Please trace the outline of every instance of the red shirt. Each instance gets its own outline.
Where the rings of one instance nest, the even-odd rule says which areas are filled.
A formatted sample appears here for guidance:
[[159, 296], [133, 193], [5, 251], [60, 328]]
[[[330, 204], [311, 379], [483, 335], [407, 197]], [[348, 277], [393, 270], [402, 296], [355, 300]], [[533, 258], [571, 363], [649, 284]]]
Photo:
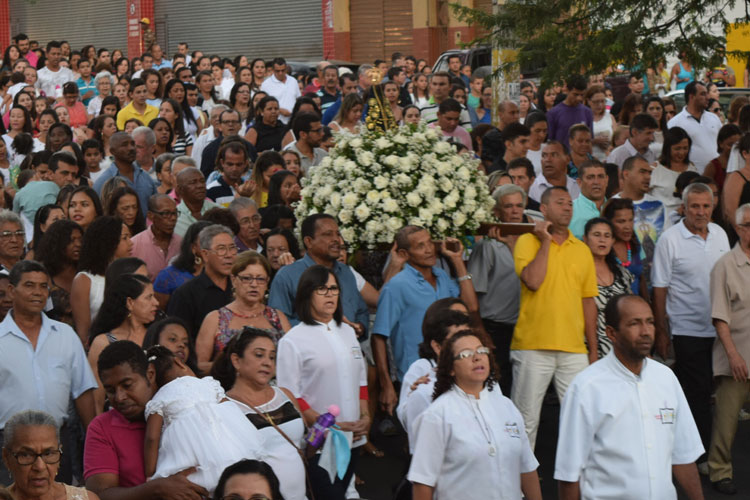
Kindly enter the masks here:
[[95, 474], [114, 474], [119, 476], [119, 487], [134, 487], [145, 483], [144, 458], [145, 421], [131, 422], [116, 410], [112, 409], [97, 416], [90, 424], [87, 429], [84, 453], [84, 481]]

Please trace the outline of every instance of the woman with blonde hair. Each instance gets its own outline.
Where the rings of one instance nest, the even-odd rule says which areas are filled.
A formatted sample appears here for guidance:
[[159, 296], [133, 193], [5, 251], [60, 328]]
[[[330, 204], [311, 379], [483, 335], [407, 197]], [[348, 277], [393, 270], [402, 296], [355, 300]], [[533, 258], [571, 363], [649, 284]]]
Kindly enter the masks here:
[[340, 108], [330, 125], [331, 130], [336, 131], [340, 131], [345, 130], [355, 134], [359, 131], [361, 124], [361, 118], [364, 107], [364, 103], [361, 97], [357, 93], [353, 93], [346, 96], [343, 100]]

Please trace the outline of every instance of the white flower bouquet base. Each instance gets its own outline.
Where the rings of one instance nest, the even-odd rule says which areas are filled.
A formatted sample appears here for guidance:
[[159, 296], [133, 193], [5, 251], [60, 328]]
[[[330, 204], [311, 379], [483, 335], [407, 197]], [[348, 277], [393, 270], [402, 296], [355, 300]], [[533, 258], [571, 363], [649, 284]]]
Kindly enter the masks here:
[[443, 140], [439, 129], [422, 125], [406, 125], [383, 132], [366, 130], [356, 135], [346, 132], [337, 135], [336, 145], [320, 165], [311, 169], [308, 178], [304, 179], [301, 199], [296, 208], [296, 215], [299, 221], [314, 213], [327, 213], [337, 218], [342, 235], [352, 251], [362, 248], [373, 249], [392, 244], [398, 230], [408, 224], [422, 226], [429, 230], [434, 238], [463, 237], [477, 229], [480, 223], [489, 219], [494, 202], [490, 195], [485, 176], [477, 167], [478, 161], [465, 154], [457, 155], [454, 146]]

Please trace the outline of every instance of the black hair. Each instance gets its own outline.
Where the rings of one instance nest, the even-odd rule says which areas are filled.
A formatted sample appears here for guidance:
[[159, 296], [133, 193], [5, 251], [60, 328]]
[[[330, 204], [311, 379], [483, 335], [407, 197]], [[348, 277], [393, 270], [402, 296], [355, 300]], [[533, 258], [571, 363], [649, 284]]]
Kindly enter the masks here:
[[21, 260], [12, 267], [9, 273], [9, 280], [11, 285], [16, 286], [20, 283], [23, 274], [34, 272], [41, 272], [49, 277], [49, 273], [43, 264], [35, 260]]
[[271, 466], [262, 461], [248, 459], [244, 459], [226, 468], [222, 473], [220, 477], [214, 493], [214, 498], [223, 498], [226, 484], [230, 478], [236, 475], [256, 474], [264, 478], [268, 484], [271, 492], [271, 496], [270, 500], [284, 500], [280, 491], [280, 484], [278, 479]]
[[324, 213], [317, 213], [310, 215], [303, 220], [300, 230], [303, 243], [305, 238], [309, 237], [314, 238], [317, 227], [317, 223], [321, 220], [332, 220], [336, 223], [336, 218], [330, 214]]
[[547, 205], [550, 197], [553, 192], [558, 191], [569, 193], [567, 187], [563, 186], [550, 186], [543, 192], [540, 198], [540, 204]]
[[[313, 109], [312, 113], [322, 116], [321, 110], [314, 100], [310, 97], [304, 96], [296, 100], [290, 116], [289, 123], [291, 129], [293, 127], [297, 117], [301, 112], [299, 111], [302, 106], [306, 104], [311, 105]], [[304, 113], [311, 113], [309, 110]]]
[[[313, 318], [312, 307], [313, 294], [315, 294], [318, 287], [326, 287], [329, 276], [333, 276], [340, 290], [340, 284], [337, 277], [331, 270], [324, 266], [320, 265], [314, 265], [306, 269], [301, 276], [298, 283], [294, 305], [294, 309], [301, 322], [310, 325], [316, 324], [316, 320]], [[339, 326], [343, 316], [341, 298], [341, 292], [337, 297], [337, 307], [333, 315], [333, 318]]]
[[659, 126], [655, 119], [650, 115], [646, 113], [639, 113], [634, 116], [629, 125], [630, 131], [634, 130], [643, 131], [649, 129], [659, 129]]
[[604, 315], [605, 325], [611, 327], [617, 331], [619, 327], [621, 318], [620, 309], [620, 302], [623, 300], [633, 298], [644, 300], [636, 295], [626, 293], [626, 294], [615, 295], [609, 299], [604, 309]]
[[233, 386], [236, 380], [237, 374], [231, 360], [232, 354], [236, 354], [239, 358], [243, 358], [246, 349], [252, 342], [259, 338], [266, 338], [275, 344], [276, 340], [270, 332], [266, 330], [250, 326], [245, 326], [240, 333], [233, 336], [222, 351], [217, 356], [213, 363], [210, 375], [215, 379], [219, 381], [225, 391], [229, 391]]
[[296, 137], [300, 137], [301, 132], [309, 133], [312, 127], [312, 124], [316, 122], [320, 122], [321, 118], [319, 114], [312, 112], [302, 112], [297, 115], [294, 120], [292, 126], [293, 132]]
[[585, 91], [587, 87], [588, 83], [586, 79], [581, 75], [576, 74], [568, 78], [565, 85], [568, 90], [573, 90], [573, 89], [581, 91]]
[[191, 273], [195, 272], [195, 256], [192, 251], [192, 245], [197, 242], [200, 231], [213, 224], [211, 221], [201, 220], [195, 222], [189, 226], [184, 235], [180, 247], [180, 252], [172, 262], [173, 266], [182, 271], [187, 271]]
[[126, 304], [128, 298], [135, 299], [140, 296], [151, 282], [148, 278], [137, 274], [127, 274], [122, 276], [111, 284], [112, 285], [104, 295], [104, 299], [101, 306], [92, 323], [89, 334], [89, 346], [99, 334], [104, 334], [122, 325], [130, 313], [127, 309]]
[[[264, 239], [267, 243], [269, 238], [276, 235], [280, 235], [286, 239], [288, 246], [289, 252], [297, 261], [301, 256], [298, 241], [294, 234], [288, 229], [278, 227], [274, 227], [264, 235]], [[264, 257], [268, 258], [266, 248], [265, 244], [261, 253]]]
[[657, 102], [662, 108], [662, 112], [661, 117], [658, 123], [658, 127], [660, 131], [665, 132], [668, 130], [666, 117], [666, 113], [664, 111], [664, 103], [659, 96], [651, 96], [647, 98], [643, 106], [643, 110], [647, 112], [648, 106], [653, 102]]
[[95, 190], [88, 186], [76, 186], [71, 193], [68, 200], [68, 204], [77, 193], [83, 193], [89, 197], [95, 210], [97, 218], [101, 217], [103, 214], [103, 210], [100, 199]]
[[164, 118], [158, 117], [153, 119], [148, 123], [148, 127], [153, 131], [158, 123], [163, 122], [168, 128], [169, 132], [169, 136], [168, 141], [166, 145], [166, 152], [172, 152], [172, 141], [173, 143], [175, 133], [173, 128], [169, 122]]
[[96, 218], [90, 225], [85, 232], [78, 267], [79, 271], [85, 271], [95, 275], [104, 276], [107, 268], [114, 256], [116, 250], [120, 242], [124, 223], [115, 217], [109, 216], [102, 216]]
[[51, 156], [48, 162], [48, 167], [51, 172], [56, 172], [59, 166], [60, 161], [67, 164], [78, 166], [78, 162], [76, 158], [70, 153], [62, 151], [58, 151]]
[[31, 134], [22, 132], [23, 133], [18, 133], [11, 143], [11, 147], [14, 149], [17, 154], [28, 155], [32, 152], [34, 144], [33, 138]]
[[462, 110], [462, 105], [456, 100], [452, 98], [448, 98], [441, 102], [438, 109], [439, 113], [443, 114], [449, 112], [456, 112], [460, 113]]
[[[33, 132], [33, 124], [32, 120], [31, 115], [28, 109], [23, 106], [16, 104], [15, 103], [11, 109], [11, 112], [16, 109], [22, 110], [24, 117], [24, 123], [23, 127], [22, 132], [30, 134], [34, 133]], [[10, 121], [8, 130], [10, 130]]]
[[100, 354], [97, 363], [97, 370], [100, 377], [103, 371], [112, 369], [124, 364], [128, 364], [131, 368], [133, 372], [138, 374], [145, 378], [147, 373], [147, 369], [148, 363], [146, 355], [142, 348], [132, 341], [126, 340], [112, 342], [104, 348]]
[[418, 349], [419, 357], [425, 359], [437, 361], [437, 357], [431, 345], [431, 341], [435, 340], [438, 344], [442, 344], [447, 336], [449, 327], [465, 325], [468, 328], [470, 324], [470, 319], [468, 315], [460, 311], [449, 309], [453, 304], [464, 304], [460, 298], [448, 298], [440, 299], [429, 306], [425, 313], [422, 325], [422, 335], [423, 341], [419, 344]]
[[268, 205], [285, 204], [281, 198], [280, 188], [287, 177], [293, 177], [298, 183], [296, 175], [288, 170], [282, 170], [273, 174], [270, 179], [268, 189]]
[[122, 276], [128, 274], [133, 274], [141, 267], [145, 267], [146, 263], [138, 257], [125, 257], [114, 260], [108, 267], [104, 275], [105, 279], [104, 295], [106, 296], [113, 283], [114, 283]]
[[[455, 382], [455, 376], [451, 374], [454, 365], [454, 361], [453, 347], [458, 340], [465, 337], [472, 336], [477, 337], [485, 347], [492, 347], [491, 342], [483, 335], [478, 331], [467, 328], [457, 332], [443, 343], [438, 361], [436, 379], [433, 394], [433, 400], [435, 400], [441, 395], [451, 389]], [[489, 369], [489, 374], [487, 378], [484, 382], [484, 386], [488, 391], [492, 391], [497, 383], [497, 368], [495, 358], [491, 353], [488, 355]]]
[[283, 219], [292, 219], [292, 226], [296, 226], [296, 218], [293, 208], [280, 204], [270, 205], [264, 208], [261, 212], [262, 219], [261, 224], [261, 229], [273, 229], [279, 227], [279, 222]]
[[155, 373], [155, 380], [157, 387], [161, 387], [171, 381], [168, 377], [168, 373], [173, 366], [176, 358], [175, 354], [167, 348], [160, 345], [154, 345], [145, 350], [148, 364], [153, 365]]
[[[635, 211], [633, 201], [625, 198], [611, 198], [602, 208], [602, 217], [612, 222], [618, 210], [630, 210], [634, 215]], [[631, 254], [636, 255], [640, 250], [640, 243], [637, 235], [635, 231], [633, 231], [630, 243], [631, 249]]]
[[138, 194], [135, 190], [128, 186], [122, 186], [117, 188], [110, 194], [105, 214], [117, 217], [117, 206], [121, 198], [127, 195], [131, 195], [135, 197], [136, 201], [137, 209], [136, 217], [133, 225], [129, 227], [132, 235], [138, 234], [146, 229], [146, 223]]
[[688, 155], [685, 161], [689, 163], [689, 155], [692, 144], [692, 140], [685, 130], [678, 125], [667, 130], [664, 134], [664, 138], [661, 155], [659, 161], [661, 164], [669, 168], [671, 167], [671, 151], [672, 147], [686, 139], [688, 140]]
[[69, 265], [75, 268], [77, 263], [68, 259], [66, 250], [71, 241], [74, 232], [79, 231], [83, 236], [83, 229], [76, 223], [70, 220], [62, 219], [51, 224], [40, 238], [38, 245], [36, 245], [35, 258], [45, 266], [51, 276], [55, 276], [61, 272]]
[[732, 123], [728, 123], [723, 125], [719, 131], [717, 138], [717, 152], [721, 153], [720, 146], [722, 142], [735, 135], [742, 135], [740, 128], [736, 125]]
[[190, 329], [183, 319], [175, 316], [170, 316], [152, 323], [148, 328], [143, 343], [143, 349], [147, 349], [156, 345], [160, 345], [159, 339], [161, 334], [165, 328], [171, 325], [177, 325], [183, 328], [187, 334], [188, 342], [188, 357], [185, 364], [198, 376], [202, 375], [198, 368], [194, 344], [194, 341], [190, 334]]
[[187, 134], [186, 133], [184, 123], [184, 114], [183, 109], [180, 103], [175, 100], [165, 96], [162, 100], [162, 104], [167, 102], [172, 108], [176, 115], [174, 127], [170, 127], [174, 130], [173, 131], [177, 138], [185, 138]]
[[508, 173], [511, 169], [524, 168], [527, 176], [530, 180], [536, 176], [533, 164], [528, 158], [524, 157], [512, 159], [508, 164], [506, 170]]
[[684, 89], [684, 93], [686, 105], [690, 103], [691, 97], [694, 97], [697, 93], [697, 89], [698, 85], [707, 86], [703, 82], [695, 80], [687, 84]]
[[[584, 234], [586, 237], [595, 225], [602, 224], [608, 226], [614, 239], [614, 226], [610, 219], [602, 217], [597, 217], [588, 220], [584, 227]], [[616, 255], [613, 246], [609, 253], [605, 258], [605, 261], [608, 267], [615, 277], [622, 277], [623, 274], [622, 269], [618, 264]]]
[[[45, 144], [45, 150], [48, 150], [54, 152], [58, 151], [64, 144], [73, 140], [73, 133], [71, 127], [61, 122], [55, 122], [49, 129], [47, 133], [47, 140]], [[59, 147], [55, 150], [52, 150], [51, 140], [50, 139], [53, 132], [58, 129], [62, 129], [67, 137], [67, 139], [61, 143]]]
[[39, 208], [35, 214], [34, 221], [34, 235], [33, 250], [35, 254], [37, 253], [39, 244], [41, 237], [44, 233], [41, 229], [41, 225], [46, 223], [49, 217], [50, 212], [54, 209], [62, 210], [62, 207], [56, 204], [46, 204]]
[[519, 137], [529, 137], [531, 134], [530, 128], [519, 122], [514, 122], [507, 125], [502, 131], [502, 136], [504, 141], [513, 141]]

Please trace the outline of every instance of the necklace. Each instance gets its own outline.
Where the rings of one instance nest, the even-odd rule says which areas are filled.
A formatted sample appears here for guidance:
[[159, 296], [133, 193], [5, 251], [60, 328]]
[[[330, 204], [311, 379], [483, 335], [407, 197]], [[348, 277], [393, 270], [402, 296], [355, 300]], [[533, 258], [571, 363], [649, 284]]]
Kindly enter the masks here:
[[237, 316], [244, 319], [252, 319], [256, 318], [260, 316], [264, 313], [265, 309], [265, 306], [262, 306], [262, 307], [257, 313], [245, 314], [238, 312], [235, 311], [230, 309], [233, 315]]
[[620, 261], [619, 257], [617, 259], [623, 266], [627, 268], [628, 267], [632, 264], [632, 255], [631, 246], [630, 242], [626, 242], [627, 255], [627, 259], [624, 261]]
[[[479, 402], [477, 399], [476, 405], [476, 409], [472, 402], [470, 396], [466, 393], [467, 400], [472, 410], [473, 415], [481, 431], [483, 436], [487, 442], [488, 448], [488, 455], [493, 458], [496, 454], [496, 450], [492, 442], [492, 435], [487, 423], [479, 406]], [[479, 417], [481, 417], [482, 422], [480, 423]]]

